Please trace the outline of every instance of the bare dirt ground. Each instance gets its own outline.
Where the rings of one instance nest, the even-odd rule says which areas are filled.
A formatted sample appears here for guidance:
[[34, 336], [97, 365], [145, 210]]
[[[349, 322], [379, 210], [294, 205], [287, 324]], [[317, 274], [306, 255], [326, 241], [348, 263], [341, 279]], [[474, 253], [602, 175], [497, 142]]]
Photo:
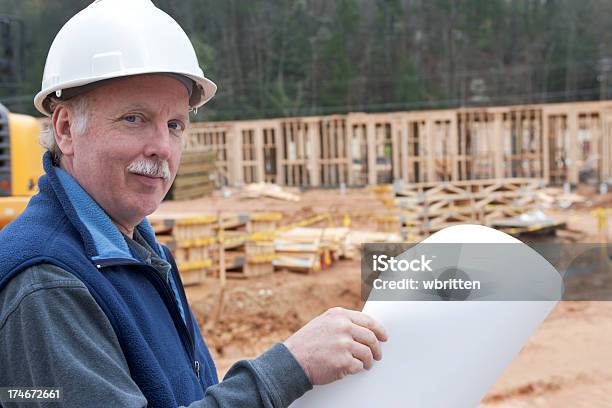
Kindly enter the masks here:
[[[219, 314], [219, 286], [217, 280], [210, 278], [202, 285], [187, 288], [188, 297], [222, 376], [232, 364], [239, 359], [255, 357], [276, 342], [283, 340], [309, 320], [330, 307], [337, 306], [358, 309], [363, 305], [360, 295], [360, 266], [358, 261], [338, 261], [331, 268], [307, 275], [281, 271], [275, 274], [247, 280], [229, 280], [225, 290], [223, 306]], [[499, 379], [480, 405], [484, 408], [519, 407], [612, 407], [612, 302], [581, 301], [577, 302], [561, 302], [536, 332]], [[218, 210], [231, 211], [250, 211], [254, 210], [281, 211], [298, 218], [300, 214], [325, 212], [331, 209], [336, 213], [355, 212], [351, 225], [371, 229], [372, 225], [366, 216], [359, 218], [358, 213], [381, 213], [386, 209], [366, 190], [349, 190], [345, 196], [336, 190], [303, 192], [301, 203], [291, 203], [270, 199], [242, 200], [217, 197], [183, 202], [164, 202], [161, 208], [171, 211], [185, 210], [212, 213]], [[556, 210], [554, 214], [566, 217], [570, 228], [586, 232], [582, 242], [598, 242], [596, 219], [591, 215], [589, 207], [575, 210]], [[597, 198], [599, 205], [608, 205], [611, 200], [607, 198]], [[608, 226], [608, 234], [612, 238], [612, 226]]]

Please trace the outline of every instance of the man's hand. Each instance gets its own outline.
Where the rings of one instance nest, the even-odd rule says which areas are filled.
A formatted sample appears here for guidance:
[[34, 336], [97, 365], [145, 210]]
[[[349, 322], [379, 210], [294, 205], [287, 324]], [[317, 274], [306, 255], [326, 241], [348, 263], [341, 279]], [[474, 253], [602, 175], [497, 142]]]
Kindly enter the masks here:
[[291, 352], [302, 367], [313, 385], [323, 385], [372, 367], [374, 360], [380, 360], [382, 356], [380, 341], [387, 341], [387, 334], [384, 328], [368, 315], [359, 312], [336, 307], [329, 310], [312, 320], [285, 341], [285, 345]]

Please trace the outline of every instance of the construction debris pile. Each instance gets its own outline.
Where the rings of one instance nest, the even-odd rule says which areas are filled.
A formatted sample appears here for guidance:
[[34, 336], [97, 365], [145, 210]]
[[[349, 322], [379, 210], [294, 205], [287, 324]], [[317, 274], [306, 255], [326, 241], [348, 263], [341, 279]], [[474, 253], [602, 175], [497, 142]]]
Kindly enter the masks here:
[[150, 217], [160, 242], [168, 246], [175, 256], [185, 284], [196, 284], [207, 276], [225, 276], [231, 278], [245, 278], [268, 274], [280, 269], [307, 273], [329, 268], [337, 259], [359, 259], [362, 243], [391, 242], [418, 242], [432, 233], [448, 226], [466, 223], [476, 223], [493, 227], [514, 235], [529, 233], [568, 232], [565, 219], [547, 214], [547, 210], [567, 208], [568, 204], [584, 203], [586, 198], [557, 188], [546, 187], [541, 179], [511, 178], [503, 179], [432, 183], [415, 183], [408, 185], [382, 185], [370, 187], [369, 191], [329, 192], [337, 195], [337, 203], [326, 206], [317, 202], [297, 205], [303, 195], [268, 183], [249, 184], [217, 199], [216, 209], [225, 208], [228, 203], [253, 210], [224, 211], [206, 215], [181, 211], [157, 212]]
[[320, 215], [282, 226], [278, 225], [284, 216], [279, 212], [230, 213], [224, 212], [214, 215], [206, 215], [195, 213], [175, 213], [158, 211], [150, 216], [149, 220], [156, 234], [158, 241], [168, 247], [174, 256], [182, 276], [183, 283], [187, 285], [200, 283], [206, 276], [217, 276], [222, 272], [229, 278], [245, 278], [272, 273], [276, 268], [306, 273], [320, 270], [329, 267], [336, 259], [357, 259], [362, 244], [372, 242], [402, 242], [402, 237], [396, 233], [361, 231], [345, 227], [327, 227], [331, 218], [327, 215]]
[[253, 183], [245, 185], [238, 193], [240, 198], [251, 199], [265, 197], [294, 202], [300, 202], [300, 195], [293, 193], [287, 191], [280, 186], [275, 184], [261, 182], [263, 183]]
[[345, 227], [327, 228], [318, 228], [296, 227], [279, 232], [274, 242], [277, 255], [273, 265], [291, 270], [305, 272], [316, 271], [331, 265], [334, 260], [341, 259], [357, 259], [360, 255], [360, 251], [362, 243], [389, 242], [402, 242], [402, 237], [398, 234], [381, 232], [359, 231]]
[[579, 194], [573, 193], [558, 187], [546, 187], [535, 192], [536, 199], [541, 207], [545, 209], [567, 209], [577, 204], [582, 204], [588, 202], [587, 198]]
[[382, 214], [377, 217], [381, 229], [389, 229], [396, 225], [418, 237], [423, 237], [449, 226], [467, 223], [475, 223], [493, 227], [515, 235], [527, 232], [548, 230], [565, 227], [565, 221], [545, 214], [543, 210], [551, 208], [565, 208], [572, 203], [583, 201], [585, 199], [575, 194], [566, 194], [558, 189], [545, 188], [543, 180], [523, 178], [510, 178], [506, 179], [478, 180], [452, 182], [418, 183], [407, 185], [374, 186], [371, 190], [388, 209], [387, 214]]
[[158, 241], [170, 249], [177, 263], [184, 284], [193, 284], [201, 282], [203, 278], [209, 275], [218, 274], [221, 268], [227, 276], [240, 278], [264, 274], [273, 272], [274, 247], [272, 234], [281, 215], [277, 213], [255, 213], [247, 214], [221, 213], [217, 215], [206, 215], [195, 213], [171, 213], [158, 211], [150, 216], [149, 220], [156, 234]]

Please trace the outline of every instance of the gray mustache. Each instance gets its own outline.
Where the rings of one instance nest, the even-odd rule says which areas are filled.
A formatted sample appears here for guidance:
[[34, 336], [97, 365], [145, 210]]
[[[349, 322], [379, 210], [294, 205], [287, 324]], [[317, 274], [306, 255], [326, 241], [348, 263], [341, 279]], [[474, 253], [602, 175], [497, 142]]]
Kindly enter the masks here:
[[127, 169], [129, 172], [134, 173], [140, 174], [152, 177], [160, 177], [167, 181], [170, 177], [170, 172], [168, 162], [165, 160], [136, 160], [129, 165]]

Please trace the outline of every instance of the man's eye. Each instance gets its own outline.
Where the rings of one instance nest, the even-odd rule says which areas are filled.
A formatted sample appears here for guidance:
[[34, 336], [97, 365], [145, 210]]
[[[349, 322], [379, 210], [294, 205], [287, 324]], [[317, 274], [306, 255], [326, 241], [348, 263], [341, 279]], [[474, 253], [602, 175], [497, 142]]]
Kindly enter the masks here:
[[138, 119], [139, 119], [137, 115], [128, 115], [124, 117], [124, 120], [131, 123], [136, 123]]
[[184, 130], [184, 128], [181, 123], [175, 122], [169, 122], [168, 125], [169, 128], [173, 130]]

